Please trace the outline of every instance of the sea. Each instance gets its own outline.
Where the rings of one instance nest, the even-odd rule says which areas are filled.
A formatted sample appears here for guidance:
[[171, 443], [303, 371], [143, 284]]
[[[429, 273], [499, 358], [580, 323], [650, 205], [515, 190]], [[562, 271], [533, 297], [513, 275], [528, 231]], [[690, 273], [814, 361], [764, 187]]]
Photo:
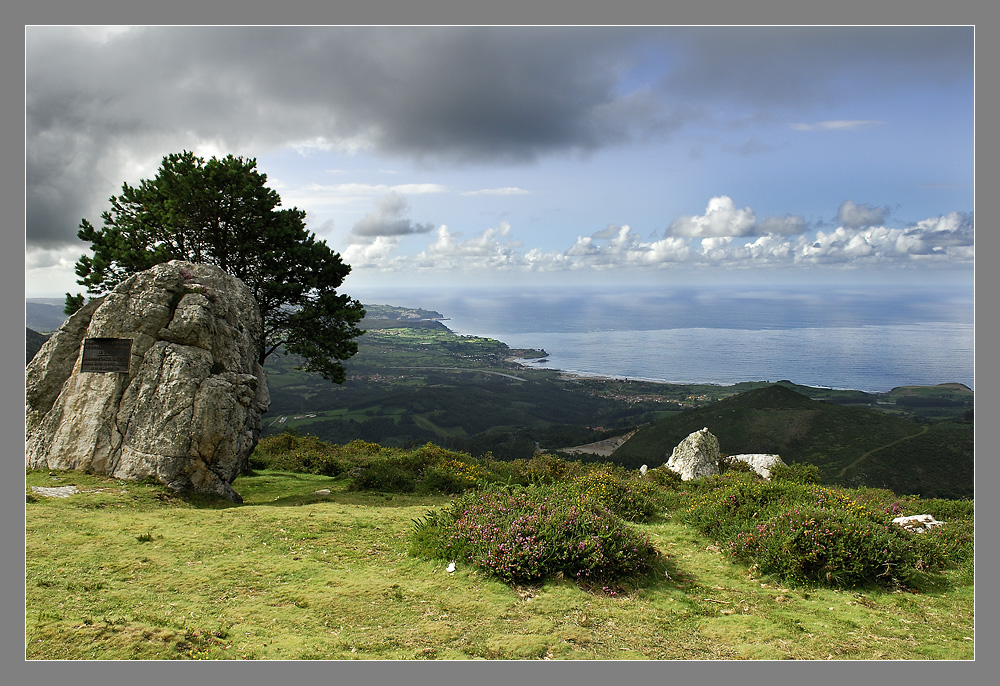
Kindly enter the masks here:
[[731, 385], [739, 382], [788, 380], [803, 385], [879, 393], [903, 385], [929, 385], [959, 382], [974, 390], [975, 364], [974, 296], [971, 287], [898, 288], [883, 286], [867, 288], [820, 287], [738, 288], [733, 287], [520, 289], [419, 288], [364, 294], [363, 302], [423, 308], [439, 312], [446, 318], [443, 323], [456, 334], [494, 338], [514, 348], [544, 349], [546, 358], [522, 361], [524, 365], [562, 370], [577, 375], [674, 383]]

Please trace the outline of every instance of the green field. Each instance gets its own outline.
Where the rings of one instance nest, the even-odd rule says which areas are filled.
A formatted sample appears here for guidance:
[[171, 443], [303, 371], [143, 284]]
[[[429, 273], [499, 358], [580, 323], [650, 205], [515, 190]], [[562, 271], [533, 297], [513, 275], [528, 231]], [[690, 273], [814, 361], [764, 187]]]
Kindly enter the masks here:
[[[25, 654], [28, 660], [347, 659], [571, 659], [575, 660], [714, 659], [965, 660], [974, 659], [974, 585], [966, 570], [947, 571], [943, 583], [918, 593], [881, 590], [841, 590], [787, 585], [726, 560], [712, 541], [666, 516], [639, 525], [663, 556], [665, 567], [613, 595], [559, 578], [533, 585], [507, 585], [464, 565], [448, 574], [444, 562], [409, 557], [406, 544], [416, 518], [451, 501], [445, 496], [350, 492], [345, 478], [263, 470], [235, 480], [243, 505], [205, 498], [181, 498], [163, 486], [69, 472], [27, 472]], [[29, 488], [76, 485], [80, 492], [67, 498], [42, 497]]]

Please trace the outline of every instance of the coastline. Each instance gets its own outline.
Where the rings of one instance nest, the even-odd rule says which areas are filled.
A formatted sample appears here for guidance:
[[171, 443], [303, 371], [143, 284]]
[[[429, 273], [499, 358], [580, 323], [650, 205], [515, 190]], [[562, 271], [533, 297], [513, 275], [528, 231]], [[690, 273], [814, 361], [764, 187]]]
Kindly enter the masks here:
[[[635, 383], [660, 385], [675, 387], [681, 386], [712, 387], [723, 389], [749, 384], [754, 385], [758, 384], [787, 383], [820, 391], [862, 393], [877, 396], [883, 396], [904, 388], [929, 388], [940, 387], [950, 389], [959, 388], [974, 394], [974, 388], [960, 381], [949, 381], [934, 383], [901, 383], [882, 390], [875, 390], [799, 382], [785, 377], [772, 381], [768, 379], [750, 379], [728, 382], [704, 381], [674, 381], [654, 378], [585, 372], [552, 367], [541, 367], [538, 363], [532, 364], [534, 358], [510, 358], [509, 360], [520, 368], [529, 371], [543, 369], [558, 373], [560, 379], [570, 380]], [[547, 359], [540, 362], [546, 363]]]
[[677, 385], [729, 386], [751, 381], [788, 379], [797, 384], [825, 389], [885, 393], [902, 386], [930, 386], [959, 382], [973, 391], [975, 387], [974, 329], [927, 325], [915, 326], [888, 325], [879, 327], [789, 329], [761, 331], [710, 329], [694, 329], [488, 334], [513, 349], [542, 348], [550, 354], [545, 358], [516, 360], [526, 369], [550, 369], [580, 377]]

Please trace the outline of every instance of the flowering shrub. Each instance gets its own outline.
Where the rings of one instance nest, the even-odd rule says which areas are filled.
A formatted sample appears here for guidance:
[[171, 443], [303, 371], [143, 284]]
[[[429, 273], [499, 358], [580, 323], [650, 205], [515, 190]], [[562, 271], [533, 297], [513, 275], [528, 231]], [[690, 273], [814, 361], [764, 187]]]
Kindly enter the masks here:
[[420, 486], [421, 491], [429, 493], [437, 493], [456, 494], [475, 488], [488, 477], [488, 472], [479, 465], [467, 463], [457, 459], [449, 459], [425, 469]]
[[[789, 580], [838, 586], [910, 584], [920, 582], [921, 575], [957, 567], [974, 574], [974, 503], [970, 501], [926, 500], [875, 488], [848, 489], [818, 485], [813, 477], [819, 474], [811, 465], [797, 465], [767, 481], [744, 469], [728, 469], [722, 474], [684, 482], [666, 468], [648, 470], [644, 477], [610, 464], [571, 462], [554, 455], [540, 454], [529, 460], [497, 461], [489, 455], [479, 458], [429, 444], [410, 451], [360, 441], [337, 447], [293, 431], [262, 439], [250, 459], [250, 466], [350, 476], [352, 490], [465, 494], [441, 514], [430, 514], [415, 525], [410, 552], [426, 557], [466, 561], [490, 571], [506, 581], [536, 580], [559, 572], [594, 584], [640, 572], [656, 554], [648, 540], [622, 520], [643, 521], [664, 510], [727, 548], [732, 559]], [[915, 535], [890, 522], [895, 516], [928, 513], [948, 524]]]
[[974, 522], [970, 520], [955, 519], [930, 530], [913, 536], [910, 542], [910, 547], [917, 559], [916, 565], [920, 568], [930, 570], [967, 566], [974, 571]]
[[384, 449], [379, 444], [357, 439], [341, 447], [340, 452], [346, 456], [350, 456], [355, 459], [372, 456], [380, 453]]
[[549, 453], [538, 453], [523, 465], [525, 479], [527, 483], [553, 483], [563, 480], [567, 474], [567, 462], [560, 457]]
[[591, 503], [581, 503], [567, 491], [536, 485], [524, 487], [493, 487], [460, 498], [439, 515], [431, 515], [416, 524], [411, 544], [411, 554], [451, 560], [460, 560], [488, 571], [507, 583], [539, 580], [561, 572], [567, 577], [590, 581], [608, 581], [645, 572], [657, 553], [647, 537], [621, 520], [608, 510]]
[[616, 515], [630, 521], [646, 521], [660, 511], [658, 500], [660, 491], [652, 482], [632, 478], [607, 468], [592, 470], [572, 480], [570, 484], [577, 492], [577, 499], [581, 504], [591, 503], [609, 510]]
[[777, 513], [784, 505], [801, 500], [807, 493], [807, 487], [789, 482], [776, 482], [757, 479], [754, 475], [733, 471], [719, 477], [712, 477], [710, 482], [717, 487], [693, 492], [687, 499], [686, 505], [675, 512], [677, 518], [694, 526], [704, 534], [717, 540], [725, 540], [743, 530]]
[[776, 465], [770, 468], [770, 475], [772, 480], [783, 480], [803, 484], [817, 484], [821, 483], [819, 468], [815, 465], [804, 463], [794, 463], [792, 464], [782, 464]]
[[895, 509], [891, 505], [887, 507], [881, 507], [871, 500], [863, 501], [848, 495], [842, 491], [829, 488], [813, 486], [811, 490], [816, 507], [832, 509], [842, 512], [883, 525], [888, 525], [894, 515], [890, 513]]
[[972, 521], [962, 521], [922, 534], [913, 534], [891, 523], [892, 518], [909, 508], [920, 508], [924, 501], [898, 496], [883, 489], [842, 489], [786, 480], [761, 481], [726, 475], [705, 480], [683, 498], [683, 503], [673, 514], [726, 547], [734, 560], [756, 566], [759, 571], [795, 582], [814, 582], [839, 587], [875, 584], [886, 586], [918, 583], [922, 574], [968, 563], [973, 551]]
[[844, 509], [832, 509], [804, 506], [794, 507], [738, 534], [727, 543], [731, 556], [746, 563], [755, 563], [761, 572], [775, 575], [791, 581], [804, 582], [808, 581], [843, 587], [870, 584], [891, 585], [917, 568], [914, 551], [908, 544], [913, 535], [893, 525], [875, 522], [872, 518]]
[[[964, 500], [930, 499], [924, 499], [918, 503], [908, 504], [907, 509], [903, 514], [930, 514], [940, 521], [951, 522], [965, 521], [973, 522], [975, 517], [974, 501]], [[913, 508], [919, 508], [918, 512]]]
[[643, 478], [661, 488], [666, 488], [675, 489], [682, 486], [683, 482], [680, 474], [663, 466], [664, 467], [649, 469]]

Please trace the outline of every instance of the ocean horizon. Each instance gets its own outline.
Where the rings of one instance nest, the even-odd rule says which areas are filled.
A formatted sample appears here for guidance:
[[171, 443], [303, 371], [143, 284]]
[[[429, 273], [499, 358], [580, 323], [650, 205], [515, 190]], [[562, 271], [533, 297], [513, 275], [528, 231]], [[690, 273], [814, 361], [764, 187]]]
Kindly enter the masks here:
[[932, 385], [957, 382], [974, 389], [974, 300], [971, 288], [947, 287], [934, 289], [803, 287], [736, 289], [721, 287], [652, 288], [566, 289], [559, 290], [423, 288], [370, 290], [354, 296], [367, 303], [417, 307], [439, 312], [455, 334], [494, 338], [514, 348], [544, 349], [548, 355], [542, 360], [522, 360], [526, 366], [556, 369], [576, 375], [676, 383], [731, 385], [739, 382], [788, 380], [801, 385], [879, 392], [906, 385]]

